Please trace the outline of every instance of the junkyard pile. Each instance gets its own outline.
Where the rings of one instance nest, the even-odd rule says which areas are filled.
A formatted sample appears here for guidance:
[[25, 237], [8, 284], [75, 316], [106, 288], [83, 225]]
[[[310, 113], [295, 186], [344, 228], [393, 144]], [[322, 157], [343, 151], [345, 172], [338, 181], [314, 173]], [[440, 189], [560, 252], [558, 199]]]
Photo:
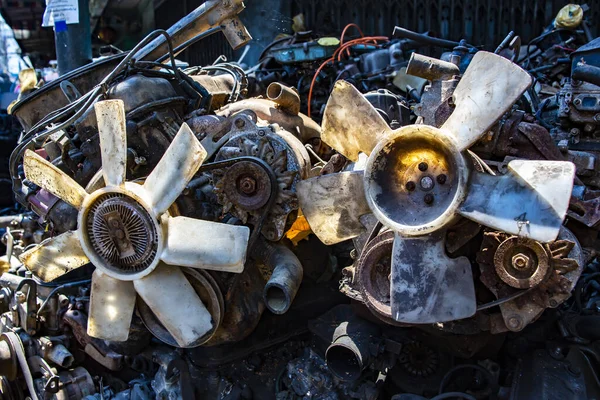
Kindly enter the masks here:
[[155, 31], [130, 52], [114, 55], [75, 71], [26, 95], [11, 111], [23, 130], [7, 166], [18, 207], [5, 198], [0, 222], [6, 254], [0, 260], [0, 376], [0, 399], [303, 399], [465, 399], [598, 398], [600, 394], [600, 266], [598, 262], [600, 205], [600, 39], [591, 37], [584, 7], [568, 5], [545, 31], [526, 45], [514, 31], [495, 49], [484, 49], [474, 43], [448, 41], [397, 27], [391, 36], [366, 36], [352, 23], [336, 39], [302, 32], [274, 40], [255, 67], [226, 62], [180, 69], [174, 59], [196, 36], [220, 30], [235, 49], [252, 39], [239, 19], [243, 2], [210, 0], [169, 31]]

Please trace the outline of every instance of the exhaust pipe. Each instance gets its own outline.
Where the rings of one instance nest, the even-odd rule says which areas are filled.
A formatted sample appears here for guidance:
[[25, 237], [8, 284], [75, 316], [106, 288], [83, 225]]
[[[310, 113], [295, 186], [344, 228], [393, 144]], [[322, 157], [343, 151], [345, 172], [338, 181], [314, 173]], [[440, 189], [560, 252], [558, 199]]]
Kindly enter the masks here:
[[352, 381], [356, 380], [360, 377], [362, 372], [372, 361], [371, 342], [370, 325], [364, 324], [353, 321], [346, 321], [338, 325], [334, 332], [332, 344], [326, 349], [325, 359], [329, 370], [338, 378], [345, 381]]

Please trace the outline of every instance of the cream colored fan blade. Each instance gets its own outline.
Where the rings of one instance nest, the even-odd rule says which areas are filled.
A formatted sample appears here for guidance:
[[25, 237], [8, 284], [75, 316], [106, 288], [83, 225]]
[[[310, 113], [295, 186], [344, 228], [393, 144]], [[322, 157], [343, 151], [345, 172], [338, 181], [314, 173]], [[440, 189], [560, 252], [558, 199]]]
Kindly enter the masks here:
[[379, 140], [392, 131], [380, 114], [354, 86], [340, 79], [336, 83], [326, 106], [323, 119], [321, 139], [337, 151], [352, 161], [357, 161], [359, 152], [369, 155]]
[[87, 333], [93, 337], [113, 341], [125, 341], [128, 339], [135, 303], [136, 295], [133, 283], [130, 281], [122, 281], [111, 277], [96, 269], [93, 274], [92, 281]]
[[363, 181], [363, 171], [355, 171], [353, 172], [342, 172], [321, 176], [298, 182], [297, 189], [300, 207], [312, 230], [323, 243], [331, 245], [356, 237], [366, 230], [360, 222], [359, 217], [371, 212], [365, 197]]
[[184, 217], [168, 218], [168, 228], [167, 242], [161, 258], [166, 264], [236, 273], [243, 272], [249, 237], [249, 228], [244, 226], [237, 226]]
[[23, 165], [26, 178], [38, 186], [46, 190], [77, 209], [80, 209], [83, 202], [87, 194], [84, 188], [82, 187], [69, 176], [52, 164], [31, 150], [25, 152]]
[[125, 181], [126, 177], [127, 155], [126, 128], [126, 121], [124, 104], [122, 100], [107, 100], [98, 102], [94, 105], [97, 119], [100, 142], [102, 165], [102, 172], [106, 186], [121, 186]]
[[154, 271], [144, 278], [134, 281], [135, 288], [137, 292], [176, 341], [180, 347], [188, 347], [199, 340], [203, 336], [212, 329], [212, 317], [179, 267], [175, 267], [164, 264], [159, 264]]
[[489, 52], [479, 51], [475, 55], [457, 86], [453, 94], [455, 109], [441, 128], [454, 134], [460, 151], [468, 148], [483, 136], [486, 132], [520, 97], [532, 82], [531, 76], [524, 70], [507, 59]]
[[429, 235], [414, 237], [406, 237], [396, 234], [393, 246], [391, 269], [390, 301], [393, 319], [400, 322], [414, 324], [427, 324], [451, 321], [470, 317], [476, 313], [476, 301], [474, 285], [470, 261], [466, 257], [450, 258], [445, 254], [445, 231], [439, 231]]
[[474, 172], [472, 176], [467, 197], [459, 210], [460, 214], [483, 225], [512, 234], [530, 238], [542, 242], [549, 242], [556, 239], [569, 205], [575, 172], [574, 164], [563, 161], [534, 161], [514, 160], [508, 164], [508, 174], [496, 176]]
[[49, 282], [59, 278], [68, 273], [80, 267], [89, 263], [89, 259], [85, 254], [75, 231], [69, 231], [58, 236], [47, 239], [19, 256], [20, 261], [38, 278], [45, 282]]
[[150, 196], [150, 203], [156, 213], [161, 214], [169, 208], [181, 193], [200, 167], [205, 159], [207, 154], [204, 149], [187, 124], [184, 123], [161, 159], [144, 183], [144, 187]]

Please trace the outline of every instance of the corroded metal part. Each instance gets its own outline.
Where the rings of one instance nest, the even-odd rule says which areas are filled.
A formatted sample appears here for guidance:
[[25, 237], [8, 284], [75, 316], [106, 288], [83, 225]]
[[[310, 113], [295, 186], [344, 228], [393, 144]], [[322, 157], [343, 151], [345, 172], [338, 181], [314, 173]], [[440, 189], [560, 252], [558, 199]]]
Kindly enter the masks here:
[[458, 66], [450, 62], [444, 61], [434, 58], [418, 54], [419, 53], [412, 53], [406, 70], [407, 74], [420, 77], [432, 81], [449, 79], [461, 73]]
[[544, 248], [540, 243], [530, 239], [518, 237], [512, 237], [501, 243], [494, 256], [494, 263], [497, 275], [509, 286], [521, 289], [525, 289], [539, 285], [548, 275], [550, 271], [550, 264], [549, 256]]
[[312, 230], [323, 243], [331, 245], [356, 237], [366, 230], [359, 220], [361, 215], [372, 213], [364, 196], [363, 171], [354, 171], [324, 175], [299, 182], [297, 188], [301, 208], [309, 223]]
[[323, 127], [322, 140], [352, 161], [356, 161], [360, 152], [369, 155], [378, 142], [392, 131], [379, 113], [354, 86], [344, 80], [338, 80], [335, 85], [325, 109], [322, 126]]
[[416, 237], [406, 237], [396, 233], [394, 241], [392, 257], [390, 298], [392, 316], [396, 321], [414, 324], [421, 324], [451, 321], [471, 317], [476, 313], [476, 302], [474, 285], [470, 262], [466, 257], [450, 258], [445, 254], [445, 231], [442, 230], [428, 235]]
[[534, 161], [514, 160], [509, 163], [507, 175], [495, 176], [474, 172], [471, 177], [469, 194], [459, 210], [460, 214], [483, 225], [517, 235], [548, 243], [556, 239], [568, 208], [575, 170], [573, 163], [561, 161]]
[[502, 57], [488, 52], [480, 51], [476, 53], [453, 93], [454, 102], [456, 106], [454, 111], [442, 126], [442, 129], [452, 133], [460, 150], [465, 150], [481, 138], [492, 125], [517, 101], [522, 94], [532, 84], [532, 78], [528, 73], [517, 65]]

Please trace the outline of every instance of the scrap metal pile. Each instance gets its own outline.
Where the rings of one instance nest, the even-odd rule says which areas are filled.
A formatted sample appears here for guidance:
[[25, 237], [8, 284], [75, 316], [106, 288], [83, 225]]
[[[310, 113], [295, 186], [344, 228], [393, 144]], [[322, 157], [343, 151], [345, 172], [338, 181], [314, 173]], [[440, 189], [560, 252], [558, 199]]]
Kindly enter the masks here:
[[19, 212], [1, 218], [6, 255], [0, 259], [0, 399], [264, 399], [465, 399], [596, 398], [600, 392], [600, 267], [598, 263], [600, 208], [600, 39], [592, 39], [582, 7], [569, 5], [539, 37], [526, 44], [512, 31], [493, 53], [465, 41], [453, 42], [397, 28], [392, 36], [349, 37], [352, 24], [336, 40], [302, 32], [274, 41], [252, 69], [229, 62], [179, 69], [174, 57], [194, 42], [220, 29], [234, 49], [252, 39], [238, 17], [243, 2], [209, 0], [168, 31], [155, 31], [130, 52], [115, 55], [75, 71], [21, 99], [11, 110], [24, 129], [8, 165]]

